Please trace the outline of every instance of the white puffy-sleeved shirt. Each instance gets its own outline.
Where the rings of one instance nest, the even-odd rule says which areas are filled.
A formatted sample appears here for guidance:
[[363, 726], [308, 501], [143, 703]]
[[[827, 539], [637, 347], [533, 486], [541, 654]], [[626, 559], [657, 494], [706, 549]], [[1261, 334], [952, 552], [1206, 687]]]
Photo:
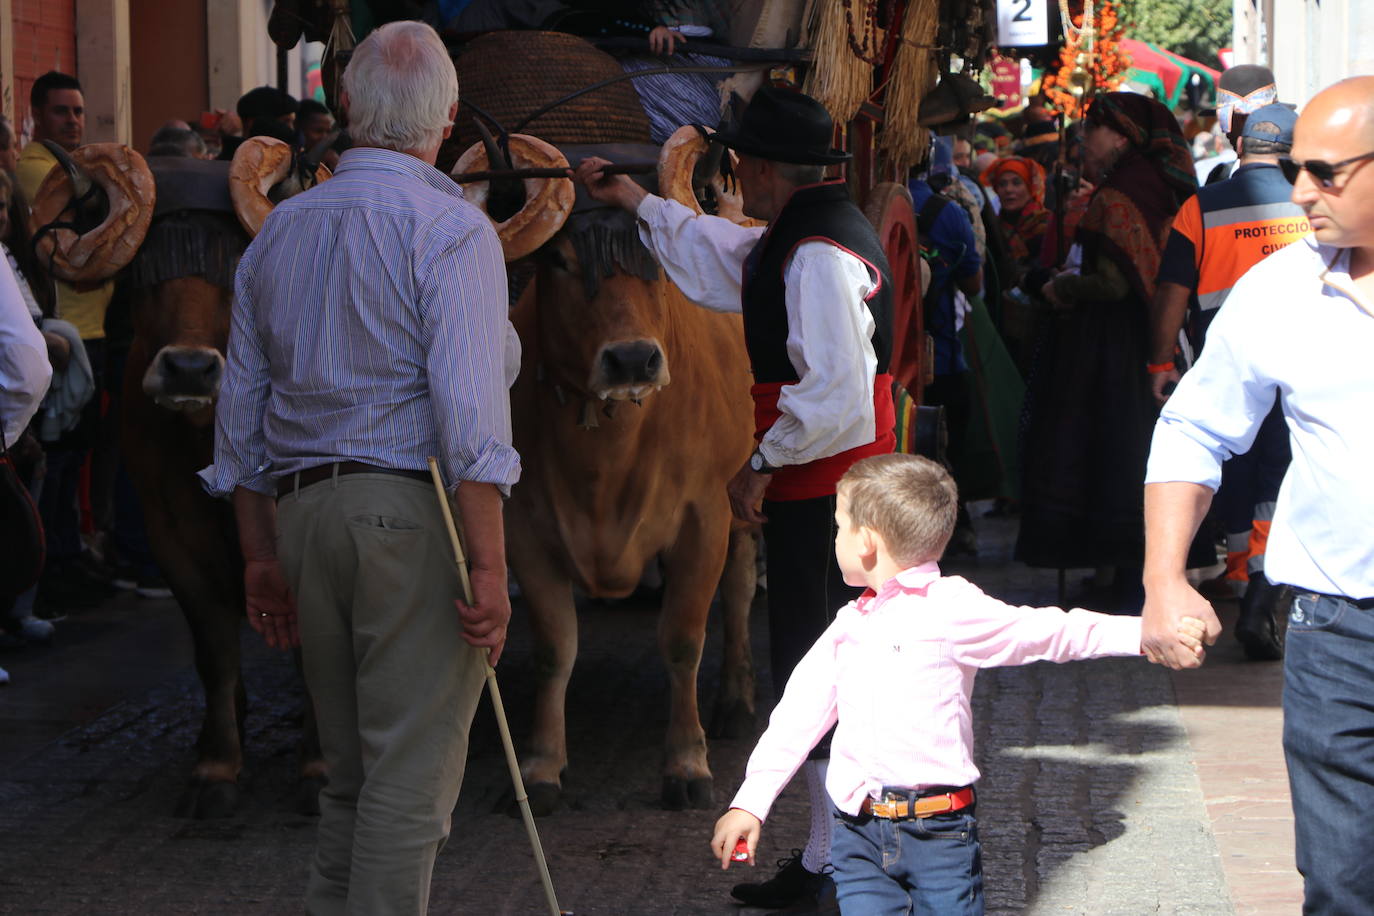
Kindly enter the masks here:
[[[878, 361], [871, 341], [876, 327], [865, 300], [877, 284], [862, 260], [838, 247], [818, 240], [799, 244], [784, 271], [789, 332], [785, 348], [800, 381], [782, 388], [777, 404], [782, 416], [766, 433], [758, 447], [769, 464], [776, 466], [800, 465], [872, 443], [875, 428], [874, 389]], [[766, 230], [761, 227], [743, 227], [721, 217], [697, 214], [680, 203], [649, 194], [637, 209], [641, 237], [672, 281], [693, 303], [717, 311], [740, 313], [743, 261]]]
[[1277, 393], [1290, 435], [1293, 459], [1279, 492], [1266, 555], [1266, 574], [1273, 580], [1309, 590], [1359, 599], [1374, 597], [1374, 304], [1362, 297], [1349, 276], [1349, 251], [1320, 245], [1311, 237], [1295, 242], [1258, 263], [1239, 280], [1208, 330], [1207, 346], [1163, 408], [1154, 435], [1145, 482], [1191, 482], [1217, 489], [1222, 460], [1248, 450]]

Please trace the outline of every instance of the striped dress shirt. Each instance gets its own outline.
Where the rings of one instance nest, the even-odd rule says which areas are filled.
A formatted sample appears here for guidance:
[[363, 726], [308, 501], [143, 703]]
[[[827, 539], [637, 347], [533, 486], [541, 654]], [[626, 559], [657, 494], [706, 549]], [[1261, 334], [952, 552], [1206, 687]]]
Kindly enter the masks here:
[[329, 462], [353, 460], [388, 468], [423, 470], [428, 455], [437, 455], [450, 487], [460, 481], [489, 482], [506, 492], [519, 477], [520, 461], [512, 446], [508, 382], [513, 334], [508, 317], [506, 272], [500, 244], [487, 218], [446, 175], [410, 155], [374, 148], [357, 148], [344, 153], [334, 178], [278, 205], [242, 258], [237, 271], [227, 363], [217, 408], [214, 463], [199, 473], [209, 493], [223, 497], [239, 486], [270, 495], [277, 478]]

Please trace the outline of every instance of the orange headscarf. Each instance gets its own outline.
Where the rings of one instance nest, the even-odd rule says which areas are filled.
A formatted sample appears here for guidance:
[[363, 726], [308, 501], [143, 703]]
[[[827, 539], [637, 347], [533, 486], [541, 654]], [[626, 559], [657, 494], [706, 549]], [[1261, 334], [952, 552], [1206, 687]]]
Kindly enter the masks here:
[[989, 165], [981, 174], [978, 180], [987, 187], [993, 187], [998, 176], [1005, 171], [1010, 171], [1019, 176], [1027, 186], [1032, 204], [1043, 206], [1045, 194], [1045, 170], [1039, 163], [1026, 157], [1012, 156], [998, 159]]

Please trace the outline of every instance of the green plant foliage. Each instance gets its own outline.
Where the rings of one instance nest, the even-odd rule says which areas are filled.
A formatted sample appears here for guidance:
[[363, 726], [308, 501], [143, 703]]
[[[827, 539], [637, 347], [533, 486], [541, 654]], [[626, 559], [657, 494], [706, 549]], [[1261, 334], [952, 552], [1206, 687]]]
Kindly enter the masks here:
[[1220, 70], [1217, 50], [1232, 45], [1232, 6], [1223, 0], [1118, 0], [1117, 4], [1126, 37], [1152, 42], [1162, 48]]

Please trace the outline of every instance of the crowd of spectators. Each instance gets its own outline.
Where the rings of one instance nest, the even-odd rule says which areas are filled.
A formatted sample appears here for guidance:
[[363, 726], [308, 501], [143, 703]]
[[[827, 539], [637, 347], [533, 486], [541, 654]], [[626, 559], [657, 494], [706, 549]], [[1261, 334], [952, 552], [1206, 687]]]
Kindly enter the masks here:
[[[16, 334], [36, 331], [45, 346], [47, 376], [40, 385], [31, 370], [21, 371], [11, 352], [0, 369], [0, 388], [16, 401], [7, 405], [6, 430], [25, 407], [24, 391], [33, 398], [33, 412], [5, 445], [19, 477], [33, 499], [42, 522], [46, 560], [38, 582], [26, 588], [7, 582], [0, 590], [0, 647], [13, 649], [50, 644], [67, 613], [93, 608], [124, 590], [149, 599], [172, 595], [150, 555], [136, 493], [121, 465], [118, 440], [125, 366], [133, 335], [128, 298], [119, 277], [100, 284], [72, 284], [53, 277], [35, 253], [30, 234], [29, 204], [58, 159], [85, 143], [87, 113], [79, 80], [54, 70], [35, 80], [30, 96], [32, 133], [26, 144], [13, 123], [0, 116], [0, 252], [15, 285], [3, 284], [4, 295], [17, 298], [4, 312], [7, 348]], [[331, 167], [346, 144], [329, 109], [314, 99], [298, 100], [283, 91], [264, 85], [241, 96], [233, 111], [206, 112], [194, 121], [170, 119], [142, 147], [147, 156], [228, 160], [245, 138], [262, 135], [275, 137]], [[10, 675], [0, 667], [0, 684]], [[23, 329], [12, 326], [22, 316]]]
[[[1110, 92], [1094, 99], [1082, 120], [1066, 124], [1036, 95], [1013, 117], [986, 115], [935, 139], [932, 160], [910, 185], [921, 244], [934, 277], [925, 299], [925, 323], [935, 342], [934, 383], [926, 387], [925, 402], [945, 406], [949, 460], [963, 498], [997, 498], [995, 513], [1017, 512], [1022, 516], [1016, 557], [1033, 566], [1094, 571], [1080, 600], [1138, 610], [1144, 544], [1140, 484], [1163, 381], [1179, 379], [1170, 357], [1178, 341], [1180, 370], [1196, 352], [1178, 326], [1152, 338], [1157, 281], [1179, 272], [1177, 263], [1165, 268], [1165, 253], [1175, 215], [1203, 181], [1224, 181], [1235, 167], [1230, 147], [1239, 146], [1246, 114], [1219, 106], [1217, 127], [1191, 115], [1179, 116], [1148, 96]], [[1263, 68], [1239, 67], [1227, 74], [1238, 97], [1257, 101], [1273, 77]], [[1216, 533], [1208, 530], [1197, 539], [1190, 560], [1196, 568], [1216, 564]], [[950, 551], [975, 549], [968, 519], [963, 514]], [[1251, 138], [1253, 150], [1281, 155], [1288, 147]], [[1246, 520], [1231, 542], [1249, 536], [1249, 504], [1234, 514]]]

